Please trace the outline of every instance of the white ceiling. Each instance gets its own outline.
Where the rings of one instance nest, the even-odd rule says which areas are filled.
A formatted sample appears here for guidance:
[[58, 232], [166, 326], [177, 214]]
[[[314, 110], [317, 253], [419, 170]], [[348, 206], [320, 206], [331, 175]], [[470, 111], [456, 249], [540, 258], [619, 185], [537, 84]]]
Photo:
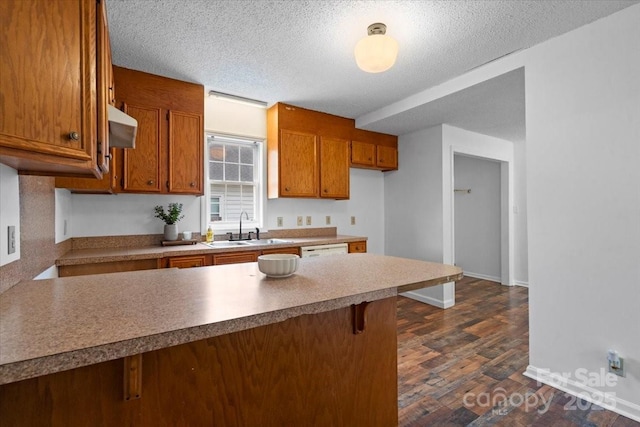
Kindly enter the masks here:
[[[209, 89], [273, 103], [281, 101], [350, 118], [356, 118], [463, 74], [471, 69], [505, 55], [531, 46], [613, 13], [640, 0], [565, 0], [543, 1], [517, 0], [475, 1], [390, 1], [292, 0], [264, 1], [232, 0], [108, 0], [107, 6], [114, 64], [179, 79], [201, 83]], [[511, 140], [524, 140], [524, 76], [521, 69], [366, 127], [393, 134], [400, 134], [441, 123], [447, 123], [470, 130]], [[352, 51], [357, 41], [366, 35], [366, 27], [373, 22], [385, 22], [388, 33], [399, 41], [400, 51], [395, 67], [385, 73], [369, 74], [357, 69]]]

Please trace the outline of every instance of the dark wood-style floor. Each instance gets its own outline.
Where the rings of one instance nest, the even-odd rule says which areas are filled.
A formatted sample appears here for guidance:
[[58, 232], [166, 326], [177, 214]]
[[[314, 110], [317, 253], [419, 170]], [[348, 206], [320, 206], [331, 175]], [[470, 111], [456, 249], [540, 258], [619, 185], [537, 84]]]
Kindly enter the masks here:
[[399, 422], [400, 426], [611, 426], [640, 426], [638, 422], [573, 397], [549, 386], [541, 384], [522, 375], [528, 364], [528, 288], [508, 287], [493, 282], [471, 278], [465, 278], [456, 284], [456, 303], [454, 307], [444, 310], [403, 297], [398, 297], [398, 342]]

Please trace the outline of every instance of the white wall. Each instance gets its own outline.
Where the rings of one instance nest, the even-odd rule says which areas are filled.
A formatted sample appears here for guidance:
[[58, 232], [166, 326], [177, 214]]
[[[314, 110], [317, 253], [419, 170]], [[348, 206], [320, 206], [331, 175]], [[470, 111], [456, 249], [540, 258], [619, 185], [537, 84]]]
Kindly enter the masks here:
[[[528, 197], [530, 310], [530, 374], [534, 376], [544, 370], [574, 374], [581, 368], [596, 373], [605, 368], [607, 348], [616, 349], [626, 361], [626, 378], [618, 378], [617, 384], [590, 387], [602, 392], [615, 393], [616, 410], [640, 420], [640, 254], [640, 4], [634, 6], [530, 49], [527, 53], [526, 69], [527, 174]], [[581, 388], [575, 382], [567, 386], [575, 392]]]
[[501, 168], [499, 162], [461, 155], [454, 155], [454, 188], [459, 189], [470, 189], [471, 193], [463, 192], [454, 193], [455, 239], [455, 264], [463, 269], [465, 275], [501, 282], [501, 193], [500, 189], [501, 177]]
[[[0, 164], [0, 266], [1, 266], [20, 259], [20, 217], [19, 194], [19, 183], [17, 171], [5, 165]], [[16, 234], [16, 251], [12, 254], [8, 255], [8, 226], [15, 226]]]
[[515, 258], [514, 262], [515, 268], [515, 284], [524, 286], [528, 286], [528, 246], [527, 223], [527, 203], [526, 180], [526, 143], [523, 141], [514, 141], [514, 188], [515, 196], [514, 207], [515, 229]]
[[[339, 234], [362, 236], [368, 237], [367, 251], [371, 253], [384, 254], [385, 230], [384, 176], [390, 172], [384, 173], [379, 171], [353, 168], [350, 171], [350, 200], [288, 199], [270, 199], [267, 203], [267, 228], [272, 229], [277, 229], [277, 217], [283, 217], [283, 228], [297, 228], [296, 221], [298, 214], [306, 220], [306, 216], [312, 216], [312, 227], [326, 227], [325, 221], [327, 214], [331, 216], [331, 226], [336, 226]], [[355, 216], [356, 224], [351, 226], [351, 216]]]
[[[400, 136], [398, 145], [399, 153], [399, 170], [387, 173], [384, 180], [385, 226], [385, 254], [390, 255], [436, 262], [443, 262], [443, 244], [442, 169], [442, 126], [436, 126], [431, 128]], [[452, 306], [454, 302], [450, 293], [442, 285], [405, 293], [406, 296], [441, 307]]]
[[[200, 197], [181, 195], [143, 195], [133, 194], [99, 195], [71, 194], [71, 223], [72, 237], [106, 236], [115, 235], [129, 235], [162, 234], [164, 229], [164, 223], [161, 219], [155, 218], [154, 206], [159, 205], [164, 206], [166, 211], [168, 203], [182, 203], [184, 218], [177, 223], [179, 232], [187, 230], [194, 231], [200, 231], [201, 211]], [[60, 227], [60, 220], [56, 218], [56, 230]]]

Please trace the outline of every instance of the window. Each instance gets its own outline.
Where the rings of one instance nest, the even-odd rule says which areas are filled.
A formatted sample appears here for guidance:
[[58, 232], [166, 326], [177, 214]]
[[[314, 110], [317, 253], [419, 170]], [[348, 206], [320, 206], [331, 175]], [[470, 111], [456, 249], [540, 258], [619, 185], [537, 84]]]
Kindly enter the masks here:
[[207, 134], [207, 168], [208, 172], [207, 205], [207, 218], [215, 230], [226, 230], [236, 232], [241, 213], [246, 211], [249, 221], [243, 215], [243, 224], [247, 224], [246, 231], [250, 231], [252, 227], [260, 227], [262, 207], [262, 141], [258, 141], [218, 135]]

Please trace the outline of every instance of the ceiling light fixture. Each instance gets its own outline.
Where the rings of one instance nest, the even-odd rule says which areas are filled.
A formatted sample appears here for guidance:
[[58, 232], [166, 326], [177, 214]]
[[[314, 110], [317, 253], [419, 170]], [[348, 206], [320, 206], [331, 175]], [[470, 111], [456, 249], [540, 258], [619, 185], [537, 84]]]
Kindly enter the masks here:
[[267, 108], [267, 102], [243, 97], [235, 95], [209, 90], [209, 96], [213, 96], [220, 99], [224, 99], [230, 101], [246, 105], [263, 108]]
[[360, 40], [356, 45], [354, 51], [356, 62], [359, 68], [366, 72], [373, 73], [378, 73], [383, 72], [391, 68], [394, 64], [396, 60], [398, 51], [398, 44], [396, 40], [386, 34], [386, 25], [382, 23], [373, 23], [368, 28], [368, 36]]

